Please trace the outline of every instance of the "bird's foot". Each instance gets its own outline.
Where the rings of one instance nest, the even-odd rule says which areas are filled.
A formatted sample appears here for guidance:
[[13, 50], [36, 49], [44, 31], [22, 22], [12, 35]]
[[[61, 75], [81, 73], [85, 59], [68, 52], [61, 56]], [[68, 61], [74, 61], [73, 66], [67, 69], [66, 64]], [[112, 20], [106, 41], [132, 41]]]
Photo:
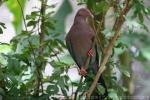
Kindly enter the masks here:
[[87, 74], [87, 72], [85, 68], [81, 67], [81, 69], [79, 71], [79, 75], [84, 76], [88, 75]]

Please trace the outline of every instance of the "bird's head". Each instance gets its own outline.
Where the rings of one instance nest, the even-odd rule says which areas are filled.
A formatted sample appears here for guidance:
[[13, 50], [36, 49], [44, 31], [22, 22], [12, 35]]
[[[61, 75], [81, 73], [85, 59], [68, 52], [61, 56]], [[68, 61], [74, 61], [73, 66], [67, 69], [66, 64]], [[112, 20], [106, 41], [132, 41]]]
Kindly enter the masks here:
[[93, 17], [93, 16], [89, 10], [85, 8], [80, 8], [82, 9], [79, 9], [76, 15], [77, 16], [79, 16], [85, 18], [89, 17]]
[[82, 9], [79, 9], [75, 17], [74, 22], [75, 23], [79, 23], [84, 22], [89, 23], [92, 18], [93, 20], [93, 16], [89, 10], [85, 8], [80, 8]]

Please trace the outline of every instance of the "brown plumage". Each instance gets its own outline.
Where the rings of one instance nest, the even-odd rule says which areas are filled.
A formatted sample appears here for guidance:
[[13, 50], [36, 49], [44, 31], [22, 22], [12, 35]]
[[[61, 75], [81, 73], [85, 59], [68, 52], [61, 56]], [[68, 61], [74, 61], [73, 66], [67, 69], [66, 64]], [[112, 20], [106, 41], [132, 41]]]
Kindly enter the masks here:
[[[71, 55], [75, 61], [76, 63], [79, 67], [79, 68], [84, 67], [88, 55], [87, 54], [90, 49], [91, 49], [91, 44], [92, 46], [93, 39], [95, 35], [94, 31], [86, 21], [86, 20], [88, 17], [92, 17], [91, 13], [87, 10], [88, 9], [83, 8], [81, 9], [77, 12], [77, 13], [75, 17], [74, 22], [69, 32], [66, 37], [66, 44], [69, 51]], [[96, 61], [96, 53], [96, 52], [94, 49], [93, 54], [93, 58], [94, 56]], [[95, 61], [94, 63], [96, 64]], [[98, 61], [97, 62], [98, 65]], [[97, 59], [98, 60], [98, 57]]]
[[[98, 69], [99, 63], [99, 56], [97, 50], [97, 46], [96, 43], [93, 49], [92, 47], [92, 52], [93, 54], [91, 58], [88, 66], [85, 66], [86, 60], [88, 56], [88, 52], [91, 48], [92, 46], [93, 40], [96, 34], [95, 33], [91, 26], [86, 21], [88, 17], [92, 17], [92, 15], [89, 10], [85, 9], [86, 8], [81, 8], [77, 13], [75, 17], [74, 22], [71, 28], [66, 37], [66, 44], [67, 48], [71, 55], [74, 60], [80, 69], [81, 75], [85, 76], [89, 73], [88, 72], [92, 70], [92, 71], [95, 75]], [[99, 82], [100, 83], [105, 87], [104, 81], [102, 77], [100, 77]], [[87, 71], [86, 69], [87, 67]]]

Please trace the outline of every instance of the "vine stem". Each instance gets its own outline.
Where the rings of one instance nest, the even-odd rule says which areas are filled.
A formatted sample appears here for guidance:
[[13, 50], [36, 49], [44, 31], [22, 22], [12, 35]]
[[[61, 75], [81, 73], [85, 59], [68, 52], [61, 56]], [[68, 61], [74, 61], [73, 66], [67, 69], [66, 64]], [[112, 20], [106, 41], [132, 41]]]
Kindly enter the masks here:
[[[20, 7], [23, 19], [23, 20], [25, 27], [26, 32], [28, 32], [27, 25], [25, 19], [24, 12], [21, 4], [19, 0], [17, 0], [18, 3]], [[36, 59], [35, 55], [36, 55], [33, 48], [32, 44], [28, 38], [28, 42], [30, 47], [33, 54], [34, 59], [32, 60], [36, 63], [35, 59]]]

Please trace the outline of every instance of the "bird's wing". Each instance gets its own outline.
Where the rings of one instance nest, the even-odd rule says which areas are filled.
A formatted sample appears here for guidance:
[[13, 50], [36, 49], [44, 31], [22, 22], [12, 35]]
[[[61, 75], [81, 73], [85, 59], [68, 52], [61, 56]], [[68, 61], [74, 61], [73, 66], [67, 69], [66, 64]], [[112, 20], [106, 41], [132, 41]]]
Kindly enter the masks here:
[[76, 56], [74, 55], [75, 53], [74, 54], [74, 49], [72, 45], [70, 44], [72, 44], [69, 38], [66, 38], [66, 45], [68, 49], [68, 50], [71, 55], [73, 59], [80, 68], [80, 65], [78, 61], [77, 60]]
[[97, 72], [99, 65], [99, 58], [98, 47], [96, 43], [95, 43], [92, 49], [93, 55], [90, 60], [89, 64], [89, 68], [93, 68], [92, 69], [94, 72], [95, 74]]

